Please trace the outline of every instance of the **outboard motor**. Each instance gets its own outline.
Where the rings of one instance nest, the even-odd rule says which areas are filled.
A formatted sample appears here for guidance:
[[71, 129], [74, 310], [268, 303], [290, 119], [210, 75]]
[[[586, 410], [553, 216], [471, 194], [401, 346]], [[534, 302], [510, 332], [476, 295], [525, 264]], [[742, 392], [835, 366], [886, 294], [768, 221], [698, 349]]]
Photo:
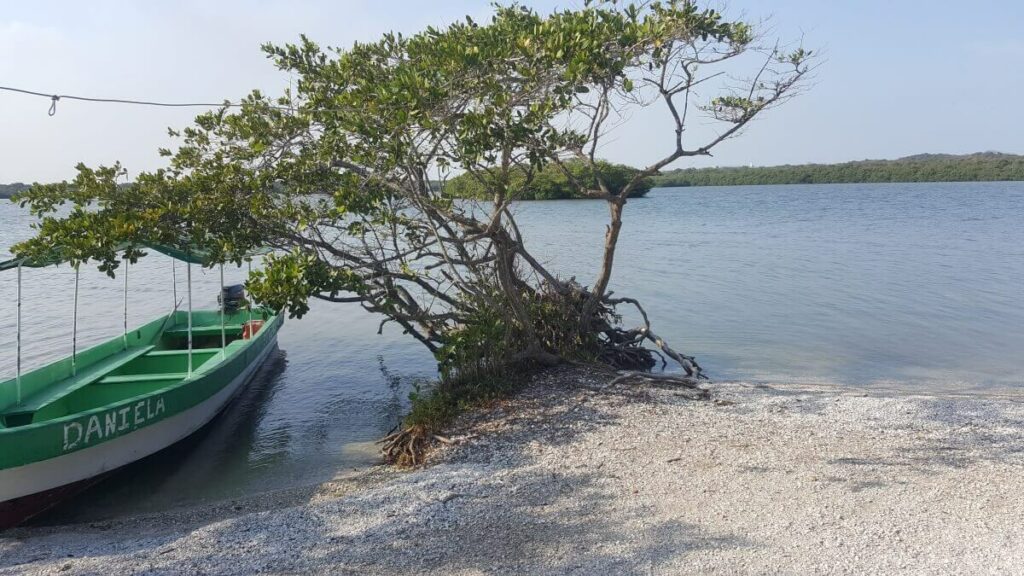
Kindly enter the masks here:
[[223, 303], [224, 308], [226, 313], [233, 313], [247, 305], [245, 294], [244, 285], [240, 284], [235, 285], [225, 286], [218, 298], [218, 304]]

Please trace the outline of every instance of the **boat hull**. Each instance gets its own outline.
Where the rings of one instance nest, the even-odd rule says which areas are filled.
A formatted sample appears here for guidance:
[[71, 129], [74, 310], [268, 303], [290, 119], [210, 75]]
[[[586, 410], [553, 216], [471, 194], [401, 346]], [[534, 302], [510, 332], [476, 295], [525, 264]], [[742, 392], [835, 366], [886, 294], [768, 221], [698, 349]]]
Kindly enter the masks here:
[[105, 473], [97, 476], [41, 492], [20, 497], [0, 503], [0, 531], [16, 526], [46, 511], [64, 501], [71, 498], [106, 478], [111, 473]]
[[229, 382], [214, 394], [192, 407], [129, 433], [89, 447], [51, 458], [0, 471], [0, 530], [11, 527], [48, 508], [115, 470], [168, 447], [195, 433], [219, 414], [238, 393], [242, 391], [277, 346], [276, 322], [273, 333], [254, 359]]

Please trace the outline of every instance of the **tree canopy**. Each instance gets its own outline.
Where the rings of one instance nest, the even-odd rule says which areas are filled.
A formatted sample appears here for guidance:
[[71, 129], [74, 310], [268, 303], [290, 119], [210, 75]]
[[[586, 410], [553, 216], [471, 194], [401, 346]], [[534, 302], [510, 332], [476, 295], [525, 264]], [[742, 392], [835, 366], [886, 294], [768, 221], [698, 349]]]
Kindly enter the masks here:
[[[17, 198], [41, 218], [35, 237], [13, 248], [20, 257], [59, 251], [72, 262], [94, 261], [113, 275], [122, 261], [115, 247], [128, 243], [197, 247], [214, 262], [238, 262], [257, 245], [277, 249], [249, 279], [248, 287], [260, 301], [298, 316], [307, 312], [309, 298], [355, 303], [397, 324], [436, 354], [444, 375], [465, 375], [516, 362], [549, 362], [572, 357], [598, 358], [619, 366], [649, 367], [655, 363], [645, 341], [679, 362], [688, 374], [700, 374], [694, 359], [675, 352], [645, 326], [623, 329], [615, 307], [638, 302], [612, 296], [608, 289], [626, 200], [649, 186], [648, 177], [680, 158], [704, 155], [745, 128], [753, 118], [792, 97], [810, 70], [811, 51], [762, 40], [755, 26], [686, 0], [635, 3], [585, 2], [582, 7], [543, 14], [521, 6], [496, 7], [488, 23], [466, 20], [407, 36], [395, 33], [347, 48], [323, 48], [304, 36], [295, 44], [263, 46], [270, 61], [297, 79], [296, 87], [275, 98], [255, 90], [235, 106], [199, 115], [192, 126], [173, 132], [178, 148], [163, 150], [167, 166], [140, 174], [125, 187], [122, 166], [79, 167], [74, 182], [34, 186]], [[509, 206], [519, 192], [560, 175], [573, 194], [605, 200], [609, 213], [600, 272], [587, 286], [548, 270], [529, 252]], [[658, 105], [671, 121], [665, 150], [639, 170], [622, 171], [595, 158], [608, 133], [635, 110]], [[481, 202], [458, 201], [430, 184], [458, 174], [479, 184]], [[718, 129], [703, 141], [686, 135], [687, 120], [699, 114]], [[143, 255], [139, 248], [126, 254], [130, 261]]]

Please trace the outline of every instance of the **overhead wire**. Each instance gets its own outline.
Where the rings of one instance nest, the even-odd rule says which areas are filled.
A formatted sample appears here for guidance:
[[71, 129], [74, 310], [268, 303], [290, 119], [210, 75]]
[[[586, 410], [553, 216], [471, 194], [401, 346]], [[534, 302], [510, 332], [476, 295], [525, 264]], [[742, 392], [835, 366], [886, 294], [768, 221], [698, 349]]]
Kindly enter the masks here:
[[[97, 103], [108, 103], [163, 107], [213, 107], [217, 108], [224, 107], [241, 107], [245, 104], [226, 101], [219, 103], [195, 102], [166, 102], [139, 100], [119, 98], [108, 98], [90, 97], [66, 94], [53, 94], [9, 86], [0, 86], [1, 90], [46, 98], [51, 100], [51, 104], [47, 115], [54, 116], [56, 112], [56, 103], [61, 100], [73, 100]], [[269, 105], [268, 108], [286, 111], [296, 111], [297, 109], [293, 107]]]

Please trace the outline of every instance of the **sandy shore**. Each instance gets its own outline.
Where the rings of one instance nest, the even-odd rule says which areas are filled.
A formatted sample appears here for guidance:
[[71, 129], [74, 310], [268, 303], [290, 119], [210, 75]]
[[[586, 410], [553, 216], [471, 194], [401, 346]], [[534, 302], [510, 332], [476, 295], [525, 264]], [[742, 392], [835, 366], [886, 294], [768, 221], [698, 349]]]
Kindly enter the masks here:
[[736, 383], [714, 384], [713, 401], [691, 401], [674, 388], [621, 384], [605, 389], [609, 376], [566, 368], [545, 376], [521, 396], [462, 422], [452, 435], [468, 439], [436, 452], [431, 466], [410, 473], [381, 468], [319, 487], [259, 497], [247, 502], [86, 526], [21, 529], [0, 536], [0, 574], [247, 574], [251, 573], [454, 574], [1024, 574], [1024, 397], [978, 398], [881, 395], [806, 386], [755, 387]]

